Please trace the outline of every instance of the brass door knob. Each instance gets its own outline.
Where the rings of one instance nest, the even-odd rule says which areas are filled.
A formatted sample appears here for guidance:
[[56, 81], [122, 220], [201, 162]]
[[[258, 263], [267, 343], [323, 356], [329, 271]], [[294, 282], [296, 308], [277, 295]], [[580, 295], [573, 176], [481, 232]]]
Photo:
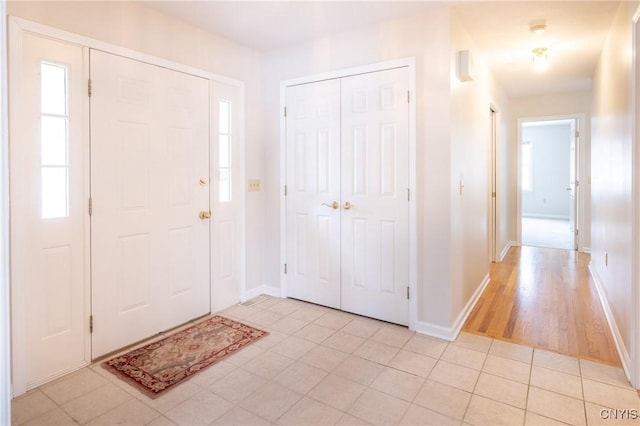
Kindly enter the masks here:
[[349, 202], [348, 201], [344, 203], [343, 207], [345, 210], [349, 210], [354, 206]]
[[333, 201], [331, 204], [323, 203], [321, 204], [324, 206], [329, 207], [335, 210], [339, 208], [339, 203], [337, 201]]
[[207, 211], [200, 211], [199, 216], [199, 218], [203, 220], [208, 219], [211, 217], [211, 212]]

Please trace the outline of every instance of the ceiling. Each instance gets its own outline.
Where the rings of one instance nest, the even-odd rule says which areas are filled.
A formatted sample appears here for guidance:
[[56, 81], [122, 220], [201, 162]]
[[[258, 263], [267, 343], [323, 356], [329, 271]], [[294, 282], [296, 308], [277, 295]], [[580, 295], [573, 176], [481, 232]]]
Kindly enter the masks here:
[[[508, 1], [486, 2], [477, 0], [463, 1], [323, 1], [207, 1], [173, 0], [169, 1], [144, 1], [145, 5], [188, 22], [208, 31], [261, 51], [274, 49], [384, 21], [426, 13], [436, 7], [451, 6], [476, 43], [477, 52], [472, 49], [472, 55], [483, 57], [493, 71], [498, 81], [510, 96], [522, 96], [535, 94], [590, 89], [593, 71], [619, 4], [617, 1]], [[533, 70], [531, 49], [540, 46], [548, 47], [549, 68], [542, 72]], [[542, 20], [546, 22], [547, 31], [537, 37], [529, 33], [529, 23]]]
[[[512, 96], [590, 89], [593, 72], [620, 3], [609, 1], [585, 1], [579, 2], [557, 1], [541, 2], [477, 2], [453, 7], [474, 40], [480, 52], [493, 71], [500, 85]], [[549, 68], [544, 71], [535, 71], [532, 65], [532, 49], [538, 47], [548, 47]], [[530, 22], [545, 21], [547, 28], [543, 35], [534, 35], [529, 32]]]

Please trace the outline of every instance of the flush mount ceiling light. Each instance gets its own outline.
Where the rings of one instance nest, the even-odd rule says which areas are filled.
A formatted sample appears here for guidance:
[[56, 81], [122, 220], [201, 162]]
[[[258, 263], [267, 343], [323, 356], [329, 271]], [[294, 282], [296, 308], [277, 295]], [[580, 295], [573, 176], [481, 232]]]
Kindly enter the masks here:
[[539, 47], [532, 50], [533, 56], [533, 63], [534, 69], [539, 70], [545, 70], [548, 66], [548, 56], [546, 47]]
[[546, 29], [546, 24], [543, 22], [534, 22], [536, 23], [531, 23], [529, 28], [532, 35], [540, 35], [544, 33]]

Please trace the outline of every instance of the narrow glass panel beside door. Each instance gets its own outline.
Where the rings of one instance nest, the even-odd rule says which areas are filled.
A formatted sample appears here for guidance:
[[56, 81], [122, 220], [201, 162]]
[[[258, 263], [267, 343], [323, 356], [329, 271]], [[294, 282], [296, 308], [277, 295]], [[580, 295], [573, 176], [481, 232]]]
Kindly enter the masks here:
[[69, 217], [69, 175], [68, 134], [67, 79], [67, 67], [42, 61], [41, 67], [41, 214], [43, 219]]

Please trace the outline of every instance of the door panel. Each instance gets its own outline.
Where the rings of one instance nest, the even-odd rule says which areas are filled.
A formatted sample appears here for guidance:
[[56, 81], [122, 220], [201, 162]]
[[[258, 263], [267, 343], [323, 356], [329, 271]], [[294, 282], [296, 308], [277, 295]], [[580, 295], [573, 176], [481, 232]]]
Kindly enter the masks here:
[[92, 345], [94, 358], [210, 312], [209, 279], [209, 221], [198, 217], [200, 211], [209, 212], [209, 143], [208, 80], [110, 54], [91, 50], [91, 75], [93, 90], [91, 101], [91, 188], [93, 204], [92, 228], [92, 310], [95, 324]]
[[408, 182], [409, 177], [408, 138], [408, 76], [406, 68], [402, 68], [295, 86], [287, 88], [286, 150], [288, 194], [286, 198], [287, 244], [287, 292], [289, 296], [404, 325], [408, 324], [409, 245], [408, 232], [409, 219]]
[[577, 195], [578, 191], [577, 170], [577, 159], [578, 145], [579, 141], [577, 128], [578, 120], [574, 119], [571, 125], [571, 136], [569, 157], [570, 159], [569, 171], [570, 169], [569, 185], [567, 189], [569, 193], [569, 226], [573, 236], [573, 247], [576, 251], [578, 248], [577, 221]]
[[[20, 77], [16, 76], [18, 93], [12, 93], [14, 118], [10, 140], [11, 166], [11, 240], [13, 297], [20, 293], [24, 294], [25, 306], [13, 307], [18, 311], [25, 310], [26, 381], [27, 389], [31, 389], [66, 372], [79, 368], [87, 362], [85, 351], [88, 335], [86, 297], [88, 288], [85, 279], [85, 225], [87, 196], [83, 182], [86, 158], [83, 138], [84, 94], [83, 59], [85, 54], [82, 47], [25, 33], [23, 40], [22, 59]], [[15, 339], [22, 338], [22, 329], [14, 324]]]
[[241, 282], [243, 278], [242, 263], [242, 231], [244, 196], [244, 177], [242, 173], [242, 162], [244, 158], [242, 126], [242, 100], [240, 88], [217, 82], [211, 82], [211, 89], [210, 93], [212, 109], [211, 116], [211, 190], [212, 208], [212, 271], [213, 305], [214, 311], [219, 311], [239, 302]]
[[331, 204], [340, 205], [340, 80], [329, 80], [322, 82], [291, 87], [287, 89], [287, 144], [286, 148], [287, 168], [287, 180], [291, 182], [287, 197], [287, 260], [288, 264], [287, 289], [288, 296], [340, 309], [340, 210]]
[[409, 284], [408, 241], [409, 208], [408, 192], [408, 78], [406, 68], [396, 69], [343, 78], [342, 83], [342, 254], [342, 309], [348, 311], [404, 325], [408, 324], [408, 309], [407, 288]]

